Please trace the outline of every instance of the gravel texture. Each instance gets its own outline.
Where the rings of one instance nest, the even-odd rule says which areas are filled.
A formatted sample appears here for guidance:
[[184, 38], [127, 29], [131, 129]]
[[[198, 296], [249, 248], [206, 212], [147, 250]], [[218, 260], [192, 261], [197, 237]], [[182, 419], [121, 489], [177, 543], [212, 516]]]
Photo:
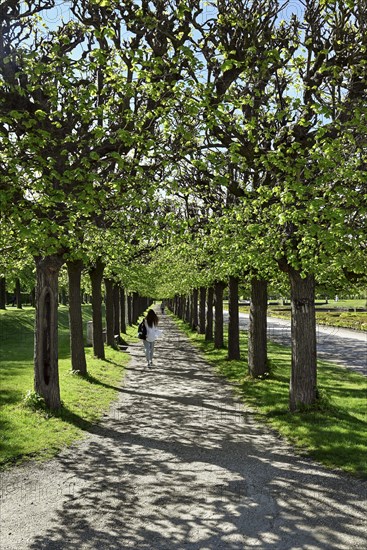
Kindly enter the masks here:
[[246, 410], [234, 397], [231, 387], [216, 375], [183, 335], [179, 333], [169, 318], [165, 316], [160, 321], [165, 333], [156, 346], [154, 367], [144, 368], [143, 346], [140, 342], [130, 347], [131, 360], [118, 399], [87, 439], [68, 448], [54, 459], [44, 463], [28, 463], [1, 474], [1, 550], [118, 549], [156, 550], [209, 549], [337, 550], [367, 549], [366, 483], [326, 469], [295, 454], [291, 447], [255, 420], [250, 410]]

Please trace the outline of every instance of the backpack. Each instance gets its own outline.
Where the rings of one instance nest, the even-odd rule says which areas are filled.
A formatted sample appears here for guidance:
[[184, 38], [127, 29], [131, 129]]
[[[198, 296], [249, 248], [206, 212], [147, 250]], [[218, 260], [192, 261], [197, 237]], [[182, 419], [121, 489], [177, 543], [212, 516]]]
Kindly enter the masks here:
[[144, 320], [138, 325], [138, 338], [144, 340], [145, 340], [147, 336], [147, 329]]

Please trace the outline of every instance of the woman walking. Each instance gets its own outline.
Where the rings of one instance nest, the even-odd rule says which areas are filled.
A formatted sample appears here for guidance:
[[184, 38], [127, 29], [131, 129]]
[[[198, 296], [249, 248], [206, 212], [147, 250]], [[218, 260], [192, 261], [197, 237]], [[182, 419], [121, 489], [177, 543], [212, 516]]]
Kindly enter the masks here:
[[145, 340], [143, 340], [145, 349], [145, 353], [147, 361], [147, 366], [150, 367], [153, 365], [153, 360], [154, 346], [156, 339], [163, 333], [157, 327], [159, 320], [154, 310], [150, 309], [148, 312], [144, 321], [147, 331]]

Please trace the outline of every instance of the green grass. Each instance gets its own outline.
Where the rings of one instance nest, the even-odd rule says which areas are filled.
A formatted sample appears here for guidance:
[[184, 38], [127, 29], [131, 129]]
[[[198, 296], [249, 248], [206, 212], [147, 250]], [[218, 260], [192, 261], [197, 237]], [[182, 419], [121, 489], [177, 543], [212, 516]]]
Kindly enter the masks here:
[[[0, 443], [0, 468], [29, 458], [44, 459], [54, 455], [65, 446], [86, 436], [117, 396], [126, 364], [129, 358], [127, 354], [106, 347], [106, 361], [95, 359], [91, 348], [86, 348], [88, 371], [88, 377], [84, 378], [71, 373], [68, 320], [68, 312], [66, 307], [60, 306], [59, 311], [59, 366], [60, 390], [63, 407], [59, 414], [53, 415], [43, 409], [33, 410], [24, 406], [23, 399], [27, 391], [33, 389], [33, 333], [34, 311], [31, 307], [21, 310], [11, 309], [0, 312], [0, 426], [1, 430]], [[91, 319], [91, 307], [86, 304], [83, 308], [84, 329], [87, 321]]]
[[288, 440], [301, 454], [305, 454], [329, 468], [341, 470], [355, 476], [367, 479], [367, 378], [339, 366], [324, 362], [318, 362], [318, 386], [320, 397], [318, 405], [307, 412], [297, 413], [289, 413], [289, 387], [291, 356], [289, 348], [268, 342], [269, 369], [270, 373], [269, 377], [262, 379], [252, 379], [247, 374], [247, 334], [241, 331], [241, 352], [243, 356], [240, 361], [227, 361], [227, 350], [215, 350], [212, 343], [205, 342], [204, 337], [192, 332], [188, 326], [179, 320], [175, 319], [179, 326], [214, 366], [219, 373], [232, 383], [245, 404], [255, 411], [259, 419], [269, 425]]
[[126, 330], [126, 334], [124, 334], [124, 338], [128, 343], [132, 342], [136, 343], [137, 342], [141, 342], [137, 336], [138, 330], [138, 326], [141, 320], [142, 320], [146, 313], [145, 313], [141, 315], [140, 315], [138, 320], [136, 324], [134, 325], [127, 325]]
[[339, 311], [341, 312], [334, 311], [326, 312], [316, 312], [316, 320], [318, 324], [348, 328], [367, 331], [367, 312], [347, 312]]
[[323, 309], [329, 311], [337, 309], [366, 309], [367, 305], [367, 299], [339, 299], [336, 303], [334, 299], [329, 299], [327, 304], [326, 302], [321, 300], [316, 300], [316, 307], [319, 309]]

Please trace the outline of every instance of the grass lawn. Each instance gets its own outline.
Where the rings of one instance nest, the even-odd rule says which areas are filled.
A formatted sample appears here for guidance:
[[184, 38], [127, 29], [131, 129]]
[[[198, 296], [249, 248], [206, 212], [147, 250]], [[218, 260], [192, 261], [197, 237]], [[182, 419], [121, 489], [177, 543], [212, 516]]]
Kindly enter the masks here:
[[[71, 373], [69, 342], [68, 311], [64, 305], [59, 307], [59, 366], [60, 390], [63, 406], [60, 414], [52, 415], [41, 409], [34, 410], [24, 406], [23, 399], [28, 390], [33, 390], [33, 337], [34, 309], [28, 307], [21, 310], [11, 308], [0, 312], [0, 449], [0, 468], [28, 458], [41, 459], [49, 458], [62, 448], [76, 440], [84, 438], [117, 396], [119, 388], [129, 356], [125, 353], [106, 347], [106, 361], [93, 358], [92, 348], [86, 348], [88, 371], [88, 378], [83, 378]], [[84, 329], [87, 321], [91, 319], [91, 306], [86, 304], [83, 308]]]
[[320, 361], [318, 365], [318, 386], [321, 397], [318, 407], [307, 412], [290, 414], [288, 406], [291, 354], [289, 348], [268, 342], [268, 350], [270, 373], [269, 377], [262, 379], [252, 379], [247, 374], [247, 333], [241, 332], [241, 349], [242, 357], [240, 361], [227, 361], [227, 350], [214, 350], [212, 343], [205, 342], [204, 336], [193, 333], [186, 324], [175, 318], [178, 325], [214, 366], [218, 372], [229, 380], [245, 403], [257, 413], [258, 418], [268, 424], [289, 441], [302, 453], [332, 469], [342, 470], [355, 476], [367, 479], [367, 378], [337, 365]]

